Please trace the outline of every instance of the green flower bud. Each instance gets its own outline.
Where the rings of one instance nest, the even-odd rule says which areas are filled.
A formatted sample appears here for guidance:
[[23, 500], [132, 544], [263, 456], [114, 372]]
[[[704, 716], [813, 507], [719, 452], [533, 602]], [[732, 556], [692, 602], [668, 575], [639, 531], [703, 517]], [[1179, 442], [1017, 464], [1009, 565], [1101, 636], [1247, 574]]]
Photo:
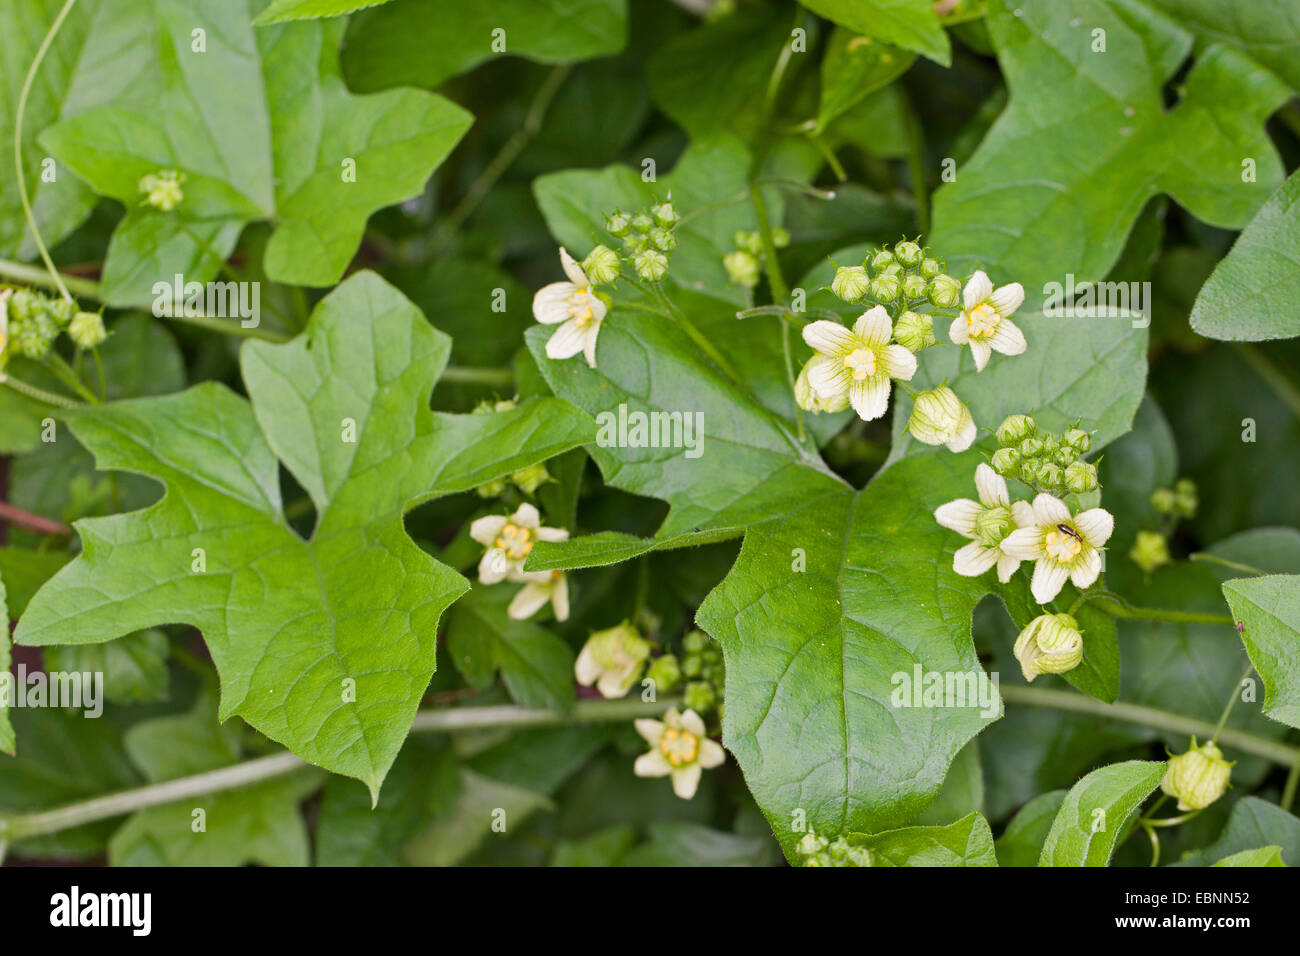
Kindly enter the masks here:
[[1062, 445], [1055, 450], [1051, 456], [1051, 460], [1063, 469], [1067, 469], [1074, 464], [1078, 463], [1078, 454], [1076, 450], [1067, 445]]
[[702, 631], [696, 630], [692, 630], [685, 635], [682, 642], [684, 651], [688, 654], [701, 654], [709, 644], [709, 638]]
[[650, 212], [656, 224], [661, 227], [666, 228], [670, 228], [676, 224], [681, 218], [675, 209], [671, 201], [665, 201], [665, 202], [652, 206]]
[[772, 230], [772, 240], [773, 246], [777, 249], [783, 249], [789, 246], [791, 240], [791, 236], [788, 230], [782, 227], [777, 227]]
[[723, 264], [731, 282], [751, 289], [759, 283], [759, 263], [755, 256], [743, 250], [736, 250], [724, 256]]
[[870, 260], [870, 264], [873, 272], [879, 273], [891, 266], [896, 264], [895, 258], [892, 252], [883, 248], [874, 254]]
[[98, 313], [88, 312], [78, 312], [71, 321], [68, 328], [69, 336], [77, 347], [83, 349], [89, 349], [97, 347], [108, 337], [101, 317]]
[[1067, 489], [1076, 494], [1084, 494], [1094, 490], [1099, 486], [1096, 466], [1088, 462], [1076, 461], [1065, 468], [1064, 479]]
[[1065, 432], [1062, 438], [1063, 443], [1073, 448], [1080, 454], [1085, 454], [1090, 450], [1092, 438], [1090, 433], [1077, 428], [1071, 428]]
[[634, 255], [649, 247], [648, 240], [634, 233], [629, 232], [622, 240], [622, 244], [624, 248], [630, 255]]
[[1041, 459], [1034, 457], [1022, 456], [1020, 467], [1020, 478], [1024, 481], [1033, 485], [1037, 485], [1041, 483], [1041, 474], [1045, 463]]
[[653, 660], [645, 678], [654, 682], [657, 692], [667, 693], [675, 689], [680, 682], [682, 677], [680, 665], [676, 656], [670, 653], [661, 656]]
[[943, 270], [943, 265], [939, 260], [928, 257], [923, 259], [919, 268], [920, 275], [928, 280], [937, 277]]
[[897, 275], [888, 273], [882, 273], [873, 278], [870, 284], [871, 295], [880, 302], [892, 302], [897, 299], [901, 288], [901, 283]]
[[1083, 636], [1075, 618], [1064, 613], [1040, 615], [1021, 631], [1014, 645], [1014, 655], [1020, 663], [1026, 680], [1031, 681], [1041, 673], [1058, 674], [1071, 670], [1081, 662], [1083, 654]]
[[936, 340], [933, 328], [932, 316], [911, 311], [905, 311], [899, 318], [895, 326], [894, 335], [896, 341], [914, 353], [935, 344]]
[[896, 244], [894, 251], [899, 262], [906, 267], [911, 268], [920, 265], [924, 257], [923, 249], [916, 242], [905, 240]]
[[181, 185], [187, 177], [183, 172], [171, 168], [146, 175], [139, 180], [137, 187], [139, 192], [146, 194], [145, 204], [165, 212], [170, 212], [182, 202], [184, 197]]
[[1059, 437], [1049, 432], [1039, 432], [1038, 437], [1042, 445], [1042, 454], [1048, 457], [1053, 456], [1060, 446], [1060, 441]]
[[1021, 464], [1021, 456], [1019, 451], [1013, 448], [1000, 448], [992, 455], [991, 465], [998, 474], [1008, 478], [1016, 478], [1020, 476]]
[[1037, 425], [1034, 419], [1028, 415], [1014, 414], [1006, 417], [995, 433], [1000, 444], [1004, 446], [1011, 446], [1019, 444], [1025, 440], [1033, 438], [1037, 431]]
[[961, 300], [961, 286], [957, 279], [945, 274], [941, 274], [930, 280], [928, 291], [928, 297], [931, 303], [940, 308], [954, 308]]
[[683, 702], [686, 707], [699, 713], [704, 713], [712, 709], [716, 701], [716, 697], [713, 687], [708, 683], [701, 681], [694, 681], [686, 685], [683, 695]]
[[668, 270], [668, 259], [663, 253], [653, 249], [644, 249], [635, 255], [634, 268], [639, 277], [648, 281], [659, 281], [665, 276]]
[[543, 484], [552, 479], [543, 463], [538, 463], [512, 473], [511, 480], [520, 490], [527, 494], [532, 494]]
[[614, 251], [603, 245], [596, 245], [582, 262], [582, 268], [592, 285], [598, 286], [612, 282], [619, 276], [621, 269], [620, 257]]
[[9, 299], [8, 312], [10, 320], [20, 322], [35, 314], [40, 307], [40, 299], [31, 291], [24, 289], [15, 290]]
[[1043, 450], [1043, 444], [1038, 438], [1032, 437], [1027, 437], [1019, 442], [1018, 449], [1023, 459], [1025, 459], [1037, 457], [1041, 455]]
[[808, 867], [869, 867], [873, 864], [870, 852], [866, 847], [850, 845], [844, 837], [840, 837], [833, 844], [809, 831], [796, 846], [796, 852], [801, 859], [801, 865]]
[[505, 490], [507, 486], [507, 482], [505, 478], [498, 478], [476, 487], [475, 491], [480, 497], [487, 498], [494, 498], [500, 496]]
[[1189, 518], [1194, 517], [1199, 505], [1198, 488], [1190, 478], [1181, 478], [1176, 483], [1174, 489], [1174, 513], [1183, 518]]
[[911, 274], [904, 277], [902, 284], [902, 292], [905, 297], [912, 300], [920, 300], [925, 298], [928, 285], [927, 281], [919, 275]]
[[1037, 483], [1046, 489], [1058, 489], [1062, 486], [1064, 479], [1063, 470], [1053, 461], [1044, 461], [1039, 470]]
[[976, 519], [975, 528], [977, 539], [987, 547], [991, 548], [997, 545], [1012, 532], [1017, 528], [1010, 509], [1002, 506], [996, 506], [982, 510]]
[[697, 656], [686, 656], [681, 663], [681, 670], [683, 675], [688, 678], [695, 679], [699, 679], [702, 675], [704, 663], [701, 657]]
[[49, 311], [54, 321], [61, 327], [68, 326], [78, 313], [77, 305], [73, 301], [63, 298], [57, 298], [50, 304]]
[[653, 229], [649, 235], [650, 242], [659, 250], [666, 253], [673, 251], [678, 246], [678, 241], [675, 235], [667, 229], [661, 227]]
[[847, 266], [838, 268], [831, 282], [831, 291], [840, 299], [847, 302], [853, 302], [859, 300], [866, 292], [870, 283], [866, 270], [860, 266]]
[[1212, 742], [1199, 747], [1193, 737], [1190, 748], [1186, 753], [1169, 757], [1167, 772], [1161, 783], [1162, 792], [1178, 799], [1177, 809], [1181, 811], [1199, 810], [1207, 807], [1221, 797], [1227, 788], [1233, 763], [1224, 760], [1221, 750]]
[[596, 685], [603, 697], [612, 698], [623, 697], [638, 678], [650, 653], [650, 645], [631, 624], [625, 621], [616, 626], [592, 633], [575, 661], [575, 676], [579, 684], [586, 686]]
[[756, 257], [762, 254], [763, 250], [761, 235], [755, 231], [738, 231], [733, 234], [733, 243], [737, 249], [748, 252]]
[[847, 391], [834, 398], [826, 400], [819, 397], [812, 389], [808, 380], [808, 372], [813, 360], [809, 360], [801, 370], [796, 380], [794, 389], [796, 402], [801, 409], [815, 413], [827, 412], [832, 413], [842, 411], [849, 406], [849, 397]]
[[605, 229], [611, 235], [617, 238], [621, 238], [627, 235], [631, 228], [631, 217], [620, 211], [616, 211], [605, 218]]
[[1166, 538], [1159, 532], [1144, 530], [1138, 532], [1134, 544], [1129, 553], [1130, 559], [1146, 573], [1150, 574], [1163, 565], [1170, 563], [1170, 558]]
[[950, 450], [957, 452], [965, 450], [974, 440], [976, 429], [969, 409], [949, 387], [942, 386], [937, 388], [921, 392], [916, 395], [908, 422], [908, 431], [921, 442], [932, 445], [945, 444]]
[[644, 212], [640, 212], [631, 218], [631, 226], [634, 231], [643, 235], [648, 233], [653, 227], [654, 223], [652, 218]]
[[1152, 492], [1150, 498], [1150, 502], [1155, 511], [1160, 514], [1172, 514], [1176, 506], [1176, 496], [1172, 489], [1160, 488]]

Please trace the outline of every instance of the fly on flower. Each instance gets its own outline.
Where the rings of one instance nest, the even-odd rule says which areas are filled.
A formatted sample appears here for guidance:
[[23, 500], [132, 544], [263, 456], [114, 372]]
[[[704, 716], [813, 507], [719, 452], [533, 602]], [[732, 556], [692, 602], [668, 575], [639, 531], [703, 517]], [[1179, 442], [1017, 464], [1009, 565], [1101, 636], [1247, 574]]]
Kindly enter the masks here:
[[1055, 598], [1068, 578], [1081, 590], [1095, 583], [1101, 571], [1100, 549], [1110, 537], [1114, 523], [1112, 515], [1102, 508], [1093, 508], [1074, 515], [1065, 503], [1050, 494], [1042, 493], [1033, 500], [1031, 520], [1010, 534], [1001, 544], [1002, 551], [1010, 557], [1036, 562], [1031, 585], [1032, 594], [1039, 603], [1045, 604]]

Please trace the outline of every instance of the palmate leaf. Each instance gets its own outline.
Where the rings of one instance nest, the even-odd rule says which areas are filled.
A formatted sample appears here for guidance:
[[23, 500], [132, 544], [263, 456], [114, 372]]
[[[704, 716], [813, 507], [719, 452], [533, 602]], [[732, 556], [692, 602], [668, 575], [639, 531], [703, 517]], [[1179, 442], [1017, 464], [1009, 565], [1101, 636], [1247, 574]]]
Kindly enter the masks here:
[[[428, 394], [445, 364], [450, 345], [401, 294], [373, 274], [360, 272], [319, 303], [303, 336], [283, 346], [249, 342], [240, 361], [251, 404], [218, 384], [203, 384], [176, 395], [79, 409], [70, 415], [73, 430], [105, 469], [135, 471], [162, 481], [168, 493], [145, 511], [78, 522], [84, 554], [57, 575], [34, 597], [15, 634], [19, 644], [98, 643], [134, 630], [166, 623], [188, 623], [202, 630], [221, 677], [221, 718], [236, 714], [312, 763], [362, 780], [376, 791], [403, 740], [434, 667], [438, 616], [469, 584], [415, 546], [403, 528], [403, 513], [423, 500], [462, 491], [590, 440], [591, 420], [563, 401], [537, 400], [495, 415], [437, 415], [427, 409]], [[281, 505], [279, 461], [309, 494], [318, 516], [314, 534], [306, 541], [289, 529]], [[201, 549], [207, 570], [196, 571], [196, 549]]]
[[848, 842], [868, 848], [872, 854], [872, 865], [878, 867], [991, 867], [999, 865], [989, 824], [980, 813], [972, 813], [947, 826], [921, 826], [904, 828], [864, 837], [858, 836], [850, 837]]
[[[320, 287], [338, 281], [356, 249], [370, 213], [419, 193], [433, 170], [470, 126], [470, 114], [439, 96], [414, 90], [397, 90], [370, 97], [355, 97], [344, 85], [337, 62], [343, 21], [307, 21], [254, 30], [249, 21], [256, 0], [207, 5], [196, 0], [126, 0], [121, 10], [118, 42], [130, 44], [153, 98], [146, 104], [100, 106], [60, 121], [39, 137], [42, 145], [100, 194], [121, 201], [129, 210], [112, 242], [105, 270], [114, 283], [104, 291], [111, 305], [152, 302], [151, 283], [182, 272], [188, 280], [212, 277], [243, 223], [270, 219], [276, 226], [263, 256], [267, 274], [273, 280]], [[164, 168], [183, 171], [185, 200], [170, 215], [142, 206], [139, 179]], [[206, 52], [193, 52], [195, 29], [204, 29]]]
[[1224, 858], [1263, 846], [1279, 846], [1284, 864], [1292, 866], [1300, 865], [1300, 819], [1275, 804], [1253, 796], [1245, 796], [1233, 806], [1227, 822], [1217, 840], [1199, 853], [1184, 858], [1171, 865], [1178, 866], [1203, 866]]
[[[1244, 55], [1223, 45], [1203, 50], [1187, 77], [1182, 101], [1167, 111], [1161, 89], [1192, 48], [1192, 34], [1138, 0], [1081, 0], [1066, 7], [1051, 0], [990, 0], [987, 22], [1010, 92], [1010, 102], [975, 154], [935, 196], [933, 244], [955, 273], [983, 267], [991, 276], [1011, 275], [1030, 289], [1073, 273], [1081, 279], [1102, 279], [1121, 252], [1127, 234], [1146, 202], [1166, 192], [1203, 222], [1226, 228], [1242, 228], [1281, 182], [1284, 168], [1262, 125], [1289, 94], [1284, 84]], [[1093, 52], [1094, 30], [1105, 30], [1105, 52]], [[1242, 159], [1250, 159], [1255, 178], [1246, 178]]]
[[1223, 593], [1236, 618], [1243, 624], [1242, 637], [1252, 662], [1264, 680], [1266, 693], [1263, 708], [1267, 716], [1293, 727], [1300, 727], [1300, 575], [1276, 575], [1236, 579], [1223, 584]]
[[1239, 49], [1286, 80], [1294, 90], [1300, 91], [1300, 20], [1295, 5], [1288, 0], [1255, 0], [1247, 4], [1210, 0], [1148, 0], [1152, 5], [1162, 9], [1197, 37], [1198, 47], [1221, 43]]
[[1055, 867], [1106, 866], [1119, 841], [1127, 835], [1129, 823], [1141, 805], [1159, 784], [1166, 770], [1166, 763], [1134, 760], [1102, 767], [1081, 779], [1066, 795], [1044, 843], [1038, 865]]

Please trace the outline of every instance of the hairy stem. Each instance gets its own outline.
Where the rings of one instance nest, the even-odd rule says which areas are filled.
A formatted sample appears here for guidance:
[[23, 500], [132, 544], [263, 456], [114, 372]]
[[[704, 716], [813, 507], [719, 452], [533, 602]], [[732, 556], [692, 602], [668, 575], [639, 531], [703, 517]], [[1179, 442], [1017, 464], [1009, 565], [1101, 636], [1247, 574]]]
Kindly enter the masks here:
[[11, 375], [0, 373], [0, 383], [25, 396], [41, 403], [65, 409], [77, 407], [84, 403], [71, 398], [34, 386]]
[[1088, 600], [1096, 608], [1116, 618], [1191, 623], [1234, 625], [1236, 621], [1229, 615], [1185, 611], [1170, 609], [1136, 607], [1099, 595]]

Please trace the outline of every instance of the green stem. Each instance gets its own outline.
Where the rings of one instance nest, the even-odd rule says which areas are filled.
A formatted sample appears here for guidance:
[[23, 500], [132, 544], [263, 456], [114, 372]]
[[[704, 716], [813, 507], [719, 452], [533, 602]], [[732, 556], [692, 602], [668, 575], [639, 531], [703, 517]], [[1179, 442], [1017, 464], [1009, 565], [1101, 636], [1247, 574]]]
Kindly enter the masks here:
[[163, 315], [162, 318], [185, 323], [200, 328], [242, 338], [252, 338], [282, 344], [292, 340], [292, 335], [259, 327], [246, 328], [237, 320], [205, 316], [188, 316], [179, 314], [177, 315]]
[[17, 282], [44, 288], [58, 289], [67, 288], [79, 298], [88, 298], [99, 302], [99, 284], [95, 281], [59, 273], [53, 276], [47, 270], [24, 264], [0, 259], [0, 276]]
[[516, 378], [512, 369], [505, 368], [494, 368], [459, 366], [449, 366], [443, 371], [440, 381], [462, 384], [501, 388], [512, 388]]
[[648, 285], [652, 296], [658, 301], [669, 317], [679, 325], [699, 348], [712, 360], [737, 387], [748, 393], [751, 391], [740, 375], [715, 346], [698, 329], [695, 325], [671, 300], [658, 282], [653, 282]]
[[80, 406], [82, 403], [74, 399], [44, 390], [7, 374], [0, 374], [0, 383], [29, 398], [42, 403], [56, 407], [68, 409]]
[[1095, 596], [1089, 599], [1093, 606], [1115, 618], [1166, 621], [1173, 622], [1235, 625], [1234, 619], [1229, 615], [1155, 608], [1136, 607], [1101, 596]]
[[1300, 390], [1281, 369], [1280, 369], [1255, 345], [1247, 343], [1235, 343], [1235, 347], [1246, 361], [1296, 417], [1300, 418]]
[[1197, 552], [1189, 555], [1189, 560], [1216, 564], [1230, 569], [1257, 576], [1264, 576], [1271, 573], [1253, 566], [1233, 561], [1203, 552]]
[[[1114, 719], [1184, 735], [1210, 739], [1215, 729], [1212, 723], [1141, 705], [1122, 702], [1108, 704], [1078, 693], [1073, 692], [1013, 685], [999, 688], [1004, 701], [1011, 705], [1041, 707]], [[1240, 731], [1228, 729], [1220, 733], [1220, 739], [1225, 745], [1290, 767], [1300, 756], [1300, 748], [1291, 747], [1279, 742]]]
[[1248, 665], [1241, 678], [1233, 684], [1233, 689], [1225, 705], [1210, 742], [1216, 744], [1225, 727], [1241, 691], [1240, 685], [1254, 670], [1253, 665]]
[[[297, 756], [286, 751], [204, 773], [115, 793], [43, 811], [0, 818], [0, 845], [20, 839], [52, 833], [192, 797], [226, 791], [278, 777], [309, 766]], [[656, 717], [679, 702], [673, 699], [646, 703], [635, 697], [613, 700], [580, 700], [569, 715], [508, 705], [427, 710], [417, 713], [411, 732], [445, 732], [500, 728], [515, 729], [623, 721], [641, 717]]]
[[785, 304], [789, 296], [789, 289], [782, 274], [773, 238], [765, 200], [759, 187], [751, 184], [750, 191], [755, 210], [760, 238], [764, 249], [765, 266], [768, 276], [773, 299], [778, 304]]
[[17, 189], [23, 210], [35, 244], [48, 271], [59, 291], [66, 300], [72, 301], [72, 296], [55, 267], [38, 228], [27, 192], [22, 157], [22, 129], [27, 101], [33, 84], [42, 62], [65, 20], [75, 5], [76, 0], [65, 0], [37, 51], [25, 77], [18, 100], [14, 121], [14, 157]]
[[1295, 800], [1297, 789], [1297, 784], [1300, 784], [1300, 755], [1291, 766], [1286, 779], [1280, 803], [1282, 809], [1290, 812]]
[[76, 394], [88, 404], [98, 404], [100, 400], [94, 393], [87, 388], [75, 371], [57, 352], [51, 351], [45, 356], [44, 364]]

